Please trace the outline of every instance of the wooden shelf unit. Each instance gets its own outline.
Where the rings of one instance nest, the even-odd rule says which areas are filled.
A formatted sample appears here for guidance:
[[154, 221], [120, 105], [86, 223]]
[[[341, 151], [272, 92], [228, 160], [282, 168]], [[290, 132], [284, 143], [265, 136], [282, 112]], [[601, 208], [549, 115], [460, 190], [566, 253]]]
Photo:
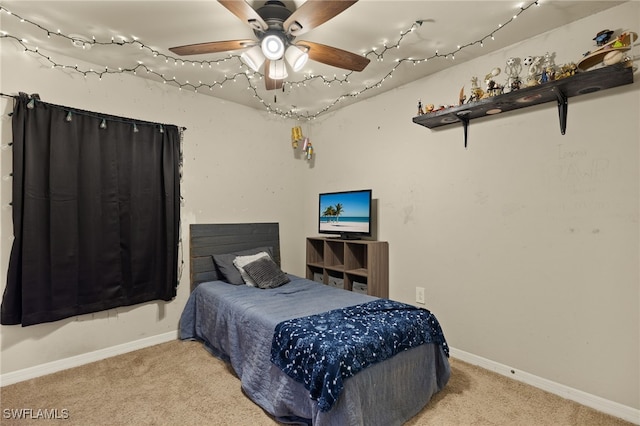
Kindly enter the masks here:
[[547, 82], [531, 87], [527, 87], [504, 94], [494, 96], [432, 113], [425, 114], [413, 117], [413, 122], [431, 129], [456, 123], [462, 123], [464, 130], [464, 143], [467, 147], [467, 128], [470, 120], [482, 117], [500, 115], [505, 112], [549, 102], [557, 102], [561, 134], [565, 135], [568, 109], [568, 98], [633, 83], [633, 70], [630, 63], [621, 63], [586, 72], [580, 72], [573, 76]]
[[343, 280], [345, 290], [354, 290], [354, 283], [365, 284], [369, 295], [388, 299], [388, 277], [389, 273], [388, 262], [388, 243], [383, 241], [357, 240], [344, 240], [336, 238], [316, 237], [309, 237], [306, 241], [306, 278], [313, 280], [316, 274], [321, 274], [323, 283], [327, 285], [332, 277]]

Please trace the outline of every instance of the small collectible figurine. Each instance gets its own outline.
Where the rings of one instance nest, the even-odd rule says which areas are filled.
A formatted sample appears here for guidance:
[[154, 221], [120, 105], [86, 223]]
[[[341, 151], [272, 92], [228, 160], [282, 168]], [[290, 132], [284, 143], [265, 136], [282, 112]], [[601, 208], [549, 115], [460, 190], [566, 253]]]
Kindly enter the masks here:
[[526, 84], [528, 87], [533, 86], [539, 84], [539, 80], [538, 76], [542, 73], [541, 69], [541, 65], [542, 57], [538, 56], [529, 56], [523, 59], [523, 65], [529, 67], [528, 71], [528, 75]]
[[611, 46], [613, 48], [620, 48], [629, 46], [634, 41], [637, 39], [637, 34], [629, 32], [624, 32], [618, 36]]
[[[630, 59], [623, 55], [614, 53], [617, 50], [628, 50], [633, 46], [633, 42], [637, 39], [637, 34], [633, 32], [625, 31], [613, 39], [609, 40], [612, 31], [608, 30], [603, 30], [594, 38], [599, 46], [595, 49], [586, 53], [582, 59], [577, 63], [577, 68], [582, 71], [586, 70], [595, 66], [604, 65], [609, 65]], [[562, 71], [558, 70], [558, 78], [567, 76], [567, 70]], [[607, 60], [605, 64], [604, 61], [605, 56]]]
[[548, 73], [546, 68], [543, 68], [540, 79], [540, 83], [545, 83], [549, 81]]
[[609, 42], [610, 38], [613, 33], [613, 31], [612, 31], [608, 29], [598, 32], [598, 34], [592, 39], [596, 42], [597, 46], [602, 46]]
[[421, 100], [419, 100], [418, 103], [418, 115], [423, 115], [424, 113], [424, 112]]
[[486, 92], [483, 97], [485, 98], [502, 94], [503, 90], [502, 86], [496, 83], [495, 78], [501, 73], [501, 69], [499, 67], [495, 67], [490, 73], [485, 76]]
[[464, 92], [464, 86], [460, 89], [459, 96], [459, 101], [458, 105], [463, 105], [466, 99], [466, 96]]
[[514, 57], [507, 58], [505, 71], [508, 77], [506, 86], [505, 87], [505, 92], [507, 92], [519, 89], [521, 84], [520, 75], [522, 68], [521, 62], [520, 58]]
[[[545, 52], [544, 60], [542, 65], [543, 71], [546, 75], [546, 81], [551, 81], [555, 79], [555, 74], [556, 66], [554, 60], [555, 52], [553, 53]], [[541, 79], [542, 81], [542, 76]]]
[[478, 85], [478, 78], [474, 76], [474, 77], [471, 78], [471, 95], [469, 98], [468, 103], [471, 102], [476, 101], [482, 98], [484, 94], [484, 91]]
[[570, 77], [576, 74], [577, 72], [577, 65], [574, 63], [569, 63], [561, 66], [558, 74], [556, 74], [556, 79], [560, 79]]

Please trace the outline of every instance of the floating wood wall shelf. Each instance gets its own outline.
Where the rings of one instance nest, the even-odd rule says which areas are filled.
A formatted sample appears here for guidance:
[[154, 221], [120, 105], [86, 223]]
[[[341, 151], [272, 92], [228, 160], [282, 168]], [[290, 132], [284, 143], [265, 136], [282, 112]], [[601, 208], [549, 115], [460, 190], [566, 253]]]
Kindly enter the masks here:
[[467, 131], [470, 120], [482, 117], [489, 116], [553, 101], [557, 101], [561, 133], [565, 135], [567, 122], [568, 98], [633, 83], [633, 70], [630, 62], [625, 62], [586, 72], [580, 72], [573, 76], [548, 82], [507, 93], [434, 112], [413, 117], [413, 122], [431, 129], [456, 123], [461, 122], [464, 129], [464, 143], [466, 149], [467, 143]]

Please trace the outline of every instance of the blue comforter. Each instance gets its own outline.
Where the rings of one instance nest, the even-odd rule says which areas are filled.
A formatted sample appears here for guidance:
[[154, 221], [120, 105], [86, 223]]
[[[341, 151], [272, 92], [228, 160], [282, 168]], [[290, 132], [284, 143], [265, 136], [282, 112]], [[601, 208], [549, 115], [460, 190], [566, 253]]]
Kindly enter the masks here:
[[[180, 319], [180, 338], [201, 340], [211, 353], [229, 362], [240, 379], [243, 391], [255, 402], [278, 420], [284, 422], [302, 419], [316, 426], [400, 426], [422, 409], [435, 392], [443, 388], [449, 379], [450, 369], [443, 345], [424, 344], [397, 354], [386, 361], [373, 364], [345, 381], [342, 394], [329, 411], [321, 411], [316, 400], [311, 399], [304, 385], [288, 376], [270, 360], [271, 348], [275, 327], [283, 321], [363, 304], [377, 299], [373, 297], [339, 289], [290, 275], [291, 282], [275, 289], [262, 290], [255, 287], [230, 285], [219, 281], [200, 284], [190, 295]], [[370, 394], [375, 383], [375, 395]]]
[[425, 343], [434, 343], [442, 346], [448, 357], [448, 347], [440, 325], [435, 316], [427, 310], [387, 299], [381, 299], [354, 306], [333, 310], [320, 314], [287, 320], [278, 324], [274, 333], [271, 350], [271, 361], [294, 380], [304, 384], [312, 399], [317, 400], [320, 410], [326, 411], [330, 410], [343, 389], [343, 380], [354, 375], [366, 367], [389, 358], [401, 352]]

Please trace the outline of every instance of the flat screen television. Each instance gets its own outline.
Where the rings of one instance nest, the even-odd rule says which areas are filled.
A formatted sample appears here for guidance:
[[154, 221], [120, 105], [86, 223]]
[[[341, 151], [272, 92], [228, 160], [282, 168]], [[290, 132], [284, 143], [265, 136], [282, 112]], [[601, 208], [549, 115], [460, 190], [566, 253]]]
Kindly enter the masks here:
[[319, 194], [318, 228], [318, 232], [322, 234], [333, 234], [345, 239], [357, 239], [364, 236], [371, 236], [372, 228], [372, 189], [366, 189], [364, 190], [357, 190], [323, 193]]

